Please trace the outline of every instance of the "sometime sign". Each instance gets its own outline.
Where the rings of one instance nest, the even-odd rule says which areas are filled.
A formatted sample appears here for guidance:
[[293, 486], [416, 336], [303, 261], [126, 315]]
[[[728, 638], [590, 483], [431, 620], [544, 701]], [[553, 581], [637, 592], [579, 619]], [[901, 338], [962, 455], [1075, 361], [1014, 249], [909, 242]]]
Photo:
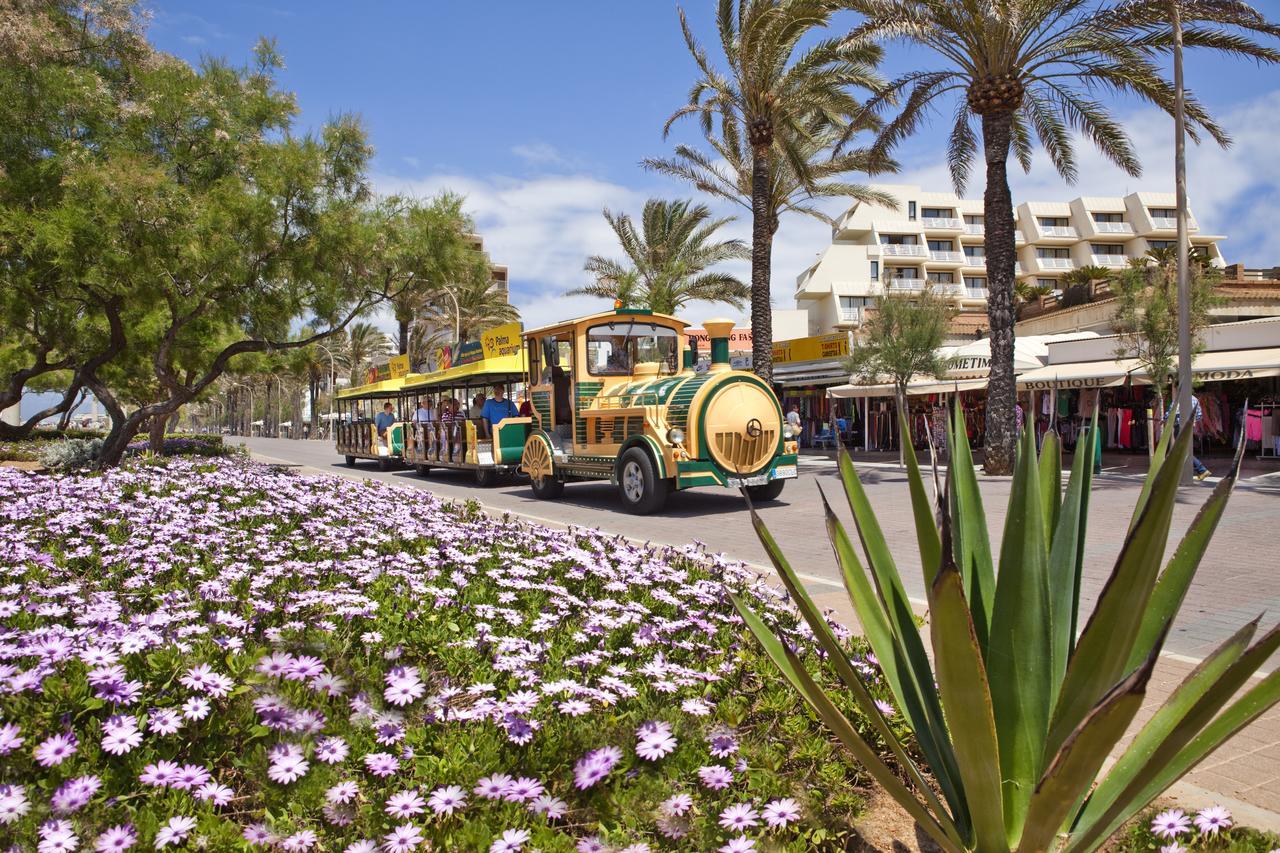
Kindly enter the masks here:
[[849, 355], [848, 334], [842, 332], [802, 338], [773, 343], [773, 363], [783, 363], [842, 358]]

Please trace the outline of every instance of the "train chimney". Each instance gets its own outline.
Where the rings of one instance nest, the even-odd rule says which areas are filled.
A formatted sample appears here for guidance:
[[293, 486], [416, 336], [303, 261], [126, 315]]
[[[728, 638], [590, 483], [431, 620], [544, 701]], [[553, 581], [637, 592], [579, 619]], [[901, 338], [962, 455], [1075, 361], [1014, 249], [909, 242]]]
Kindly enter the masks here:
[[729, 346], [730, 336], [735, 323], [731, 320], [723, 319], [706, 320], [703, 325], [710, 342], [710, 372], [722, 372], [731, 369], [729, 353]]
[[691, 375], [695, 372], [698, 359], [698, 352], [696, 339], [690, 337], [687, 341], [687, 345], [682, 353], [682, 368], [681, 373], [684, 375]]

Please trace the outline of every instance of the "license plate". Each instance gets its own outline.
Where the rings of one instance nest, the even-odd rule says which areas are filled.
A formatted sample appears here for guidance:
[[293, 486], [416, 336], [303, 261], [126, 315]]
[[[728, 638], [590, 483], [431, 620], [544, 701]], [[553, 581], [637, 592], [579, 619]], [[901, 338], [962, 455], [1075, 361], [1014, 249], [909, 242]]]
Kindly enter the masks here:
[[774, 479], [781, 479], [794, 478], [798, 476], [797, 465], [780, 465], [775, 468], [774, 475]]
[[746, 486], [753, 486], [766, 485], [769, 481], [768, 474], [744, 478], [727, 478], [727, 485], [731, 488], [738, 488]]

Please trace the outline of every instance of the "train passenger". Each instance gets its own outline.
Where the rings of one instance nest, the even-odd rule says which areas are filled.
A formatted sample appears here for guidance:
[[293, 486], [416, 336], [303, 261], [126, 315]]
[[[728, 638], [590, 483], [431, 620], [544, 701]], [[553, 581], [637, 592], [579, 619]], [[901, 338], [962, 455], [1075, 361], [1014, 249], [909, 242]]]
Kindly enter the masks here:
[[383, 407], [383, 411], [378, 414], [375, 419], [375, 423], [378, 439], [386, 443], [389, 452], [391, 448], [389, 429], [396, 422], [396, 418], [393, 412], [393, 404], [390, 402], [386, 402]]
[[518, 405], [519, 416], [524, 417], [532, 417], [534, 411], [531, 403], [527, 396], [522, 394], [519, 399], [519, 407]]
[[505, 387], [500, 384], [493, 387], [493, 397], [483, 402], [482, 413], [485, 432], [491, 438], [493, 434], [493, 429], [502, 419], [518, 416], [518, 410], [511, 400], [507, 399], [505, 395]]
[[478, 420], [484, 416], [485, 395], [482, 393], [477, 393], [473, 399], [468, 416], [472, 420]]
[[414, 418], [415, 423], [426, 423], [433, 419], [430, 405], [428, 401], [422, 398], [418, 398]]

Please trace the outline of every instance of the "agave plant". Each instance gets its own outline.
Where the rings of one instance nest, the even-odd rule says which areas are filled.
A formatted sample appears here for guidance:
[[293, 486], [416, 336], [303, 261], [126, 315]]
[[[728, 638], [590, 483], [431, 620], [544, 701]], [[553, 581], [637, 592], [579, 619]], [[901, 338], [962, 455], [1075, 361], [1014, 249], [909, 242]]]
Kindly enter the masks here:
[[929, 608], [929, 639], [923, 637], [875, 514], [847, 453], [841, 452], [838, 465], [866, 565], [823, 494], [828, 531], [849, 597], [918, 746], [910, 752], [889, 727], [843, 648], [754, 510], [752, 523], [794, 600], [861, 712], [869, 718], [904, 773], [896, 773], [820, 688], [803, 664], [740, 598], [734, 604], [775, 665], [849, 750], [945, 851], [1092, 851], [1147, 804], [1280, 698], [1280, 673], [1267, 675], [1232, 704], [1228, 703], [1280, 644], [1280, 627], [1251, 645], [1259, 620], [1248, 623], [1212, 653], [1184, 680], [1105, 772], [1102, 767], [1138, 711], [1169, 627], [1177, 613], [1238, 476], [1239, 460], [1210, 496], [1161, 572], [1180, 475], [1190, 448], [1191, 429], [1171, 444], [1168, 430], [1159, 443], [1116, 563], [1083, 630], [1077, 631], [1094, 442], [1081, 443], [1064, 493], [1057, 436], [1048, 434], [1038, 459], [1029, 427], [1021, 438], [999, 555], [992, 548], [966, 433], [956, 411], [949, 430], [952, 455], [944, 486], [933, 471], [936, 504], [931, 503], [914, 451], [907, 447], [908, 481]]

